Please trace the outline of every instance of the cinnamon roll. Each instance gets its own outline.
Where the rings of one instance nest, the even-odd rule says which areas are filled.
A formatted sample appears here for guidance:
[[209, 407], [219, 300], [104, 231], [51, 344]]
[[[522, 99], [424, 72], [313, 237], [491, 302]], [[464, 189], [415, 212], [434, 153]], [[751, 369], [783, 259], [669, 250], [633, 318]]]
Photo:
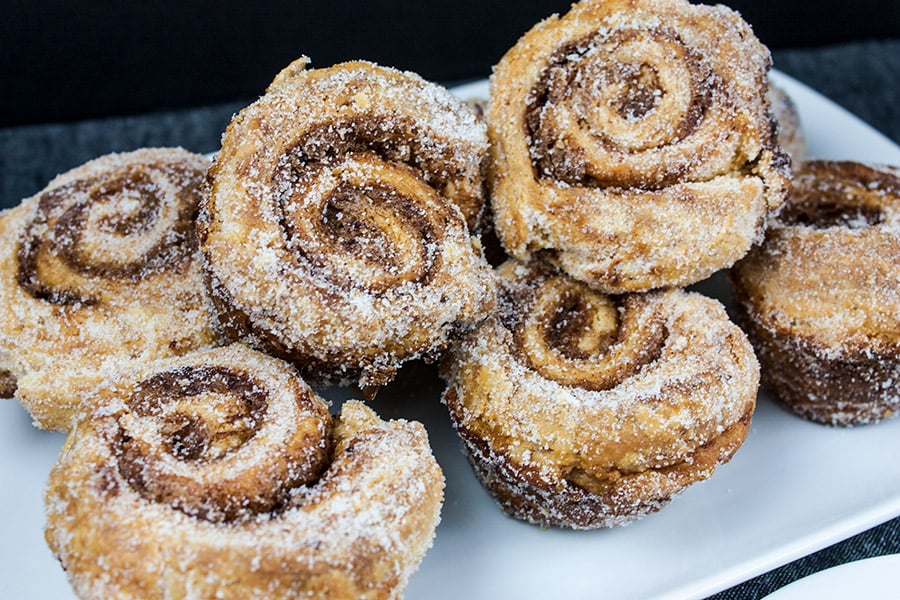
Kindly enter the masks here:
[[47, 519], [46, 538], [79, 598], [398, 598], [431, 543], [442, 503], [443, 476], [431, 453], [424, 427], [415, 422], [383, 421], [360, 402], [345, 402], [340, 416], [332, 423], [325, 403], [283, 362], [238, 344], [156, 362], [107, 382], [96, 391], [95, 413], [74, 427], [50, 476], [46, 494]]
[[212, 306], [206, 295], [194, 223], [208, 161], [183, 149], [163, 148], [102, 156], [55, 178], [43, 191], [0, 216], [0, 367], [16, 385], [15, 394], [39, 427], [66, 430], [78, 412], [82, 396], [102, 380], [135, 363], [181, 354], [214, 342]]
[[763, 385], [787, 407], [807, 419], [832, 425], [849, 426], [875, 422], [896, 415], [900, 402], [900, 281], [896, 272], [900, 253], [900, 170], [851, 162], [809, 161], [798, 168], [785, 209], [767, 233], [765, 242], [740, 261], [729, 273], [741, 312], [741, 321], [755, 347], [761, 364]]
[[491, 188], [496, 230], [509, 254], [525, 262], [535, 256], [606, 293], [632, 292], [696, 282], [742, 257], [762, 232], [767, 215], [781, 205], [788, 180], [789, 160], [778, 148], [766, 93], [770, 54], [737, 14], [722, 6], [690, 5], [686, 0], [582, 0], [561, 18], [554, 16], [533, 27], [501, 60], [491, 76], [488, 133], [491, 143]]
[[535, 523], [581, 529], [624, 525], [664, 506], [671, 498], [693, 483], [710, 477], [719, 464], [727, 462], [743, 443], [754, 411], [759, 373], [754, 353], [743, 333], [729, 321], [721, 304], [701, 295], [676, 289], [616, 297], [606, 296], [566, 276], [537, 265], [524, 266], [511, 260], [499, 268], [501, 288], [497, 314], [462, 339], [441, 365], [447, 384], [444, 400], [477, 475], [509, 515]]
[[461, 102], [442, 89], [413, 75], [358, 61], [309, 71], [303, 58], [280, 73], [264, 96], [232, 119], [211, 171], [198, 225], [213, 295], [217, 304], [224, 333], [296, 363], [308, 379], [318, 382], [358, 382], [367, 389], [389, 382], [402, 361], [437, 355], [458, 331], [471, 327], [493, 302], [492, 274], [466, 224], [478, 221], [482, 202], [481, 163], [487, 146], [484, 127]]
[[798, 163], [805, 159], [807, 147], [807, 142], [802, 126], [798, 110], [792, 98], [780, 87], [769, 82], [768, 98], [772, 108], [773, 116], [777, 124], [777, 138], [779, 146], [790, 156], [793, 163]]

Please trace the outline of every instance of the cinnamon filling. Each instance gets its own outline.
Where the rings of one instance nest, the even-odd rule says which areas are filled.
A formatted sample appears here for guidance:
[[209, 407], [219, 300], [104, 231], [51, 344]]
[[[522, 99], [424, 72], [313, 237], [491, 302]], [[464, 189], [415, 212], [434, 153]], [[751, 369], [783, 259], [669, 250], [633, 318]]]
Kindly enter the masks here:
[[787, 225], [807, 226], [822, 229], [836, 227], [859, 229], [880, 225], [887, 220], [886, 210], [891, 210], [891, 199], [900, 197], [900, 178], [858, 163], [848, 162], [810, 161], [801, 167], [790, 199], [783, 209], [780, 220]]
[[418, 139], [414, 124], [403, 118], [391, 122], [359, 117], [339, 123], [323, 124], [307, 132], [286, 155], [273, 175], [273, 188], [280, 191], [275, 209], [289, 248], [302, 260], [312, 263], [324, 279], [343, 289], [363, 289], [377, 295], [405, 283], [426, 285], [440, 268], [440, 239], [447, 225], [456, 216], [443, 192], [455, 189], [452, 182], [459, 174], [448, 168], [444, 154], [435, 146]]
[[168, 165], [164, 171], [176, 188], [177, 216], [161, 237], [136, 259], [120, 261], [93, 257], [84, 249], [85, 241], [93, 235], [88, 226], [92, 213], [102, 212], [95, 224], [98, 232], [113, 238], [115, 243], [130, 249], [130, 238], [147, 234], [160, 218], [163, 204], [160, 192], [150, 176], [138, 168], [128, 168], [117, 178], [102, 177], [80, 180], [50, 190], [40, 197], [36, 214], [23, 233], [17, 252], [17, 283], [32, 297], [58, 305], [96, 304], [98, 299], [79, 284], [78, 278], [138, 281], [181, 264], [195, 252], [197, 245], [193, 224], [199, 201], [199, 186], [201, 174]]
[[[643, 151], [685, 139], [697, 129], [712, 102], [712, 73], [697, 52], [683, 45], [676, 33], [663, 29], [648, 30], [620, 30], [612, 33], [596, 32], [561, 47], [554, 52], [526, 101], [524, 123], [536, 179], [561, 181], [571, 185], [594, 187], [624, 184], [616, 180], [608, 180], [590, 167], [584, 150], [571, 145], [574, 132], [558, 130], [557, 110], [568, 110], [579, 116], [575, 125], [597, 146], [628, 154]], [[661, 73], [663, 69], [684, 68], [689, 74], [692, 94], [685, 112], [667, 117], [676, 120], [666, 128], [671, 132], [662, 139], [635, 140], [624, 145], [610, 133], [605, 105], [621, 120], [636, 124], [646, 119], [658, 117], [661, 99], [678, 91], [666, 89]], [[683, 64], [656, 64], [652, 57], [641, 63], [639, 46], [650, 44], [670, 46]], [[680, 173], [670, 173], [657, 182], [641, 182], [642, 187], [657, 189], [669, 185], [680, 177]], [[636, 46], [638, 54], [623, 62], [614, 55], [627, 46]]]
[[629, 121], [638, 121], [650, 112], [657, 104], [662, 91], [660, 82], [655, 69], [647, 65], [628, 65], [613, 66], [614, 77], [625, 89], [620, 97], [613, 99], [614, 108], [621, 117]]
[[[160, 432], [170, 453], [182, 460], [215, 460], [238, 448], [251, 439], [257, 431], [268, 407], [266, 391], [250, 377], [223, 367], [187, 367], [158, 374], [141, 383], [128, 402], [135, 414], [142, 417], [161, 417]], [[203, 419], [203, 413], [215, 401], [223, 415], [216, 415], [216, 419]], [[186, 401], [201, 396], [214, 396], [200, 399], [204, 402]], [[171, 411], [165, 409], [174, 402], [180, 406]]]
[[501, 315], [519, 314], [518, 320], [507, 323], [513, 331], [518, 352], [527, 365], [546, 378], [567, 385], [597, 391], [612, 389], [659, 357], [667, 334], [665, 325], [655, 312], [637, 313], [628, 297], [616, 300], [563, 277], [534, 280], [531, 297], [507, 292], [500, 302], [518, 302], [521, 312], [501, 305]]
[[431, 187], [446, 195], [454, 189], [453, 182], [462, 175], [458, 167], [449, 162], [447, 154], [438, 144], [430, 143], [421, 136], [414, 121], [409, 118], [398, 116], [388, 121], [373, 117], [357, 117], [338, 122], [322, 123], [306, 132], [287, 153], [294, 178], [302, 178], [310, 168], [318, 163], [333, 165], [350, 153], [373, 153], [386, 162], [402, 163], [414, 168]]
[[12, 398], [17, 389], [17, 379], [12, 373], [4, 369], [0, 369], [0, 398]]
[[854, 206], [849, 206], [840, 202], [840, 198], [833, 201], [821, 199], [818, 204], [800, 204], [786, 207], [782, 219], [786, 224], [793, 225], [808, 226], [820, 229], [835, 227], [842, 227], [852, 229], [860, 229], [881, 224], [885, 219], [883, 212], [877, 207], [864, 205]]
[[[419, 204], [401, 194], [396, 188], [384, 183], [373, 183], [361, 189], [347, 184], [341, 184], [322, 199], [320, 213], [313, 229], [317, 242], [313, 250], [293, 219], [284, 218], [281, 225], [287, 232], [290, 246], [328, 275], [330, 279], [344, 288], [363, 288], [374, 293], [383, 292], [403, 283], [427, 284], [437, 271], [440, 264], [440, 254], [436, 252], [439, 235], [436, 225]], [[342, 256], [348, 259], [341, 269]]]
[[119, 473], [138, 494], [150, 501], [169, 504], [187, 514], [212, 521], [233, 520], [244, 514], [268, 510], [282, 502], [277, 490], [264, 499], [233, 497], [223, 485], [222, 489], [206, 489], [202, 480], [194, 481], [168, 471], [163, 465], [168, 462], [185, 463], [201, 467], [221, 460], [250, 441], [258, 431], [268, 408], [268, 396], [264, 388], [246, 374], [223, 367], [184, 367], [158, 374], [141, 383], [126, 401], [137, 418], [150, 417], [155, 424], [161, 447], [126, 429], [120, 429], [110, 442], [117, 457]]
[[[571, 292], [563, 294], [555, 310], [546, 321], [544, 335], [549, 346], [555, 349], [569, 359], [582, 360], [605, 353], [617, 340], [619, 328], [617, 311], [610, 301], [610, 307], [594, 307], [585, 297]], [[598, 309], [608, 308], [599, 319], [597, 313]], [[598, 319], [604, 322], [598, 325]]]

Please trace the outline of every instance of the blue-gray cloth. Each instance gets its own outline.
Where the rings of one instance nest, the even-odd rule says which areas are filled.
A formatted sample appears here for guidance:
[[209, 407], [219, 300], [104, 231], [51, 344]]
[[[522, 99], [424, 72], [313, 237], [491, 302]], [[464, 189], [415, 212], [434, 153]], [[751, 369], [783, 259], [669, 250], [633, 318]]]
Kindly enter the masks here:
[[[103, 154], [149, 146], [181, 146], [197, 152], [212, 152], [218, 147], [221, 134], [233, 114], [252, 99], [242, 102], [171, 112], [61, 124], [53, 124], [0, 129], [0, 207], [12, 206], [43, 188], [53, 176]], [[812, 49], [783, 50], [775, 53], [775, 66], [840, 104], [900, 144], [900, 40], [886, 40]], [[900, 552], [900, 517], [713, 596], [717, 600], [760, 598], [794, 580], [835, 565], [868, 557]]]

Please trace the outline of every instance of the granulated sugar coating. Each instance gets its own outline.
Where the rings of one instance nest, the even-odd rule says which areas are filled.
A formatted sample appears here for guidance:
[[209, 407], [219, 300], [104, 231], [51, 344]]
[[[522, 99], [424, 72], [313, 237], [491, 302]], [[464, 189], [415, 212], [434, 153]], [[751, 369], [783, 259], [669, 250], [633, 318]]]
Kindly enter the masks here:
[[741, 331], [729, 321], [722, 305], [711, 299], [677, 290], [611, 298], [544, 267], [524, 266], [511, 260], [499, 268], [501, 284], [499, 313], [458, 342], [441, 366], [448, 385], [444, 398], [476, 472], [507, 513], [530, 522], [583, 529], [626, 524], [662, 507], [674, 496], [696, 481], [706, 479], [740, 447], [747, 433], [755, 404], [760, 371], [749, 343]]
[[210, 174], [198, 228], [225, 334], [294, 361], [314, 381], [358, 382], [365, 387], [387, 383], [404, 360], [437, 355], [459, 331], [469, 329], [494, 303], [493, 276], [467, 226], [478, 226], [483, 210], [481, 167], [487, 144], [484, 127], [466, 107], [445, 90], [414, 75], [362, 62], [347, 63], [326, 69], [308, 70], [303, 58], [283, 71], [259, 100], [232, 119]]
[[161, 361], [108, 382], [97, 393], [97, 412], [74, 428], [49, 479], [46, 496], [48, 543], [61, 562], [78, 598], [127, 599], [162, 598], [197, 599], [348, 598], [375, 599], [398, 598], [432, 542], [443, 497], [443, 479], [421, 424], [402, 421], [383, 422], [361, 402], [348, 401], [333, 424], [324, 400], [315, 395], [287, 364], [237, 344], [180, 358]]
[[900, 408], [900, 278], [897, 267], [900, 256], [900, 173], [895, 169], [848, 162], [812, 161], [800, 165], [793, 183], [793, 190], [782, 213], [767, 233], [765, 241], [732, 269], [731, 278], [742, 313], [742, 322], [754, 344], [763, 367], [763, 383], [780, 400], [803, 417], [832, 425], [860, 425], [895, 416]]
[[0, 379], [7, 379], [2, 388], [15, 394], [39, 427], [66, 430], [81, 411], [84, 395], [102, 380], [132, 366], [163, 357], [179, 355], [215, 342], [211, 304], [204, 290], [200, 255], [193, 225], [208, 161], [181, 149], [165, 148], [102, 156], [55, 178], [43, 191], [0, 215]]
[[566, 16], [548, 18], [523, 36], [493, 70], [487, 119], [491, 148], [491, 188], [496, 231], [508, 253], [524, 262], [535, 256], [555, 264], [570, 275], [610, 294], [693, 283], [736, 261], [761, 237], [768, 213], [780, 207], [787, 187], [789, 161], [777, 146], [773, 119], [766, 95], [770, 54], [736, 13], [722, 6], [692, 5], [684, 0], [588, 0], [575, 4]]

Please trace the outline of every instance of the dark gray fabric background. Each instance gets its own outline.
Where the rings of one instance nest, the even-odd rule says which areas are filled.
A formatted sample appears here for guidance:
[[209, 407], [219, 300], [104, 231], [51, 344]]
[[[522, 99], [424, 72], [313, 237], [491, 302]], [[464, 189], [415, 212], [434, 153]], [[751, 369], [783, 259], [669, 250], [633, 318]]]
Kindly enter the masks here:
[[[554, 13], [566, 12], [572, 0], [299, 0], [163, 0], [128, 2], [52, 0], [5, 0], [0, 29], [0, 127], [29, 123], [57, 122], [213, 104], [251, 97], [264, 87], [276, 71], [301, 54], [309, 55], [316, 67], [359, 58], [417, 72], [428, 80], [445, 82], [484, 77], [501, 56], [532, 24]], [[900, 3], [880, 0], [728, 0], [724, 3], [741, 13], [764, 43], [774, 49], [811, 47], [869, 39], [900, 38]], [[711, 5], [717, 0], [696, 0]]]
[[[221, 133], [230, 118], [245, 102], [235, 101], [196, 108], [57, 124], [30, 125], [0, 129], [0, 207], [11, 206], [42, 188], [52, 176], [102, 154], [148, 146], [179, 145], [198, 152], [208, 152], [217, 149]], [[849, 43], [811, 48], [792, 48], [774, 51], [776, 67], [804, 82], [859, 116], [894, 140], [900, 143], [900, 39]], [[715, 595], [716, 600], [759, 598], [796, 579], [831, 566], [866, 557], [900, 552], [900, 519], [895, 519], [859, 535]]]
[[[40, 190], [54, 175], [108, 152], [126, 151], [145, 146], [180, 145], [195, 152], [210, 152], [218, 147], [221, 134], [233, 114], [252, 99], [195, 108], [56, 124], [30, 125], [0, 129], [0, 207], [11, 206]], [[777, 50], [773, 52], [776, 67], [810, 86], [843, 106], [900, 144], [900, 39], [860, 42], [806, 49]]]

